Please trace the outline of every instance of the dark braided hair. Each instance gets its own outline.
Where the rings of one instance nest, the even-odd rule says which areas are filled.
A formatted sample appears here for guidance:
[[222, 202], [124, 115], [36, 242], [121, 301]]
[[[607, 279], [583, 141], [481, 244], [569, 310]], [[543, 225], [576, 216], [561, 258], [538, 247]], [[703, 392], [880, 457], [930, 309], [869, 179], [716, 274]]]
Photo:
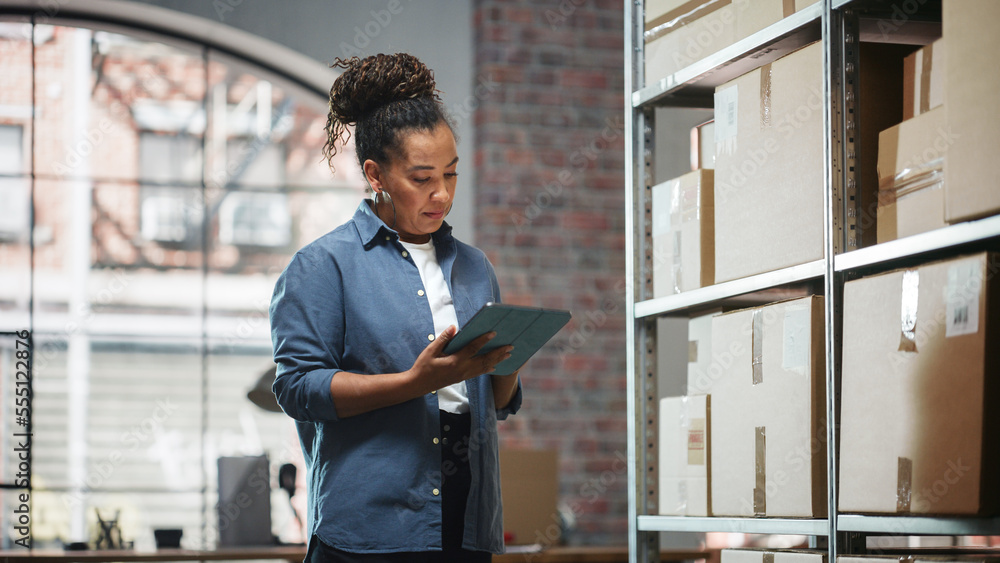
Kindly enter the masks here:
[[330, 67], [345, 69], [335, 81], [330, 91], [329, 112], [326, 126], [327, 140], [324, 146], [324, 155], [333, 169], [332, 159], [337, 152], [337, 145], [346, 143], [350, 137], [348, 126], [355, 126], [355, 147], [359, 165], [370, 159], [382, 165], [388, 164], [391, 158], [399, 154], [401, 141], [399, 132], [410, 130], [431, 130], [441, 123], [450, 124], [439, 97], [432, 71], [415, 57], [409, 54], [399, 53], [390, 55], [380, 54], [363, 58], [337, 59]]

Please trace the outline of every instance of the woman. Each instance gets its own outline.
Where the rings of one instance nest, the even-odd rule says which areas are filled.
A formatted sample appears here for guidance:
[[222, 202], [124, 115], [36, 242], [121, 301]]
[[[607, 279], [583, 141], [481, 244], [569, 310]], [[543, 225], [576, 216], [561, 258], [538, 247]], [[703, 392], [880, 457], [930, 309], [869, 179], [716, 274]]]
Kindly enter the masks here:
[[484, 335], [453, 355], [442, 354], [446, 344], [483, 304], [500, 299], [495, 273], [482, 252], [455, 239], [444, 220], [454, 200], [458, 159], [454, 135], [437, 94], [431, 70], [411, 55], [399, 54], [336, 61], [344, 71], [331, 88], [325, 152], [329, 159], [349, 137], [348, 125], [355, 125], [355, 149], [374, 198], [362, 202], [351, 220], [298, 251], [278, 280], [269, 310], [277, 375], [273, 389], [284, 411], [295, 419], [308, 470], [310, 543], [307, 561], [488, 561], [503, 549], [496, 422], [519, 409], [522, 394], [517, 376], [486, 375], [511, 354], [509, 346], [476, 356], [493, 334]]

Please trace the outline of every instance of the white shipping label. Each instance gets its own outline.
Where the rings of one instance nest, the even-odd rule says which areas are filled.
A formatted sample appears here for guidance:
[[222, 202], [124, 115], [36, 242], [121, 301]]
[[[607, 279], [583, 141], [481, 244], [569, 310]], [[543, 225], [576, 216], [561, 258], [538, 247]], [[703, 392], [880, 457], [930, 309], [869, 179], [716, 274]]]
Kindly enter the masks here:
[[735, 152], [738, 127], [738, 87], [734, 84], [726, 89], [716, 92], [714, 96], [715, 127], [714, 132], [717, 154], [721, 152], [728, 154]]
[[977, 333], [979, 329], [979, 319], [980, 297], [983, 286], [983, 271], [978, 262], [973, 260], [960, 263], [949, 267], [945, 298], [946, 302], [946, 326], [945, 337], [951, 337]]
[[656, 237], [667, 234], [671, 231], [671, 214], [673, 203], [671, 198], [676, 180], [672, 180], [666, 183], [653, 186], [651, 190], [652, 204], [652, 235]]
[[792, 371], [804, 375], [809, 364], [809, 357], [811, 345], [810, 331], [811, 323], [809, 307], [796, 306], [798, 307], [786, 307], [784, 316], [782, 368], [787, 371]]

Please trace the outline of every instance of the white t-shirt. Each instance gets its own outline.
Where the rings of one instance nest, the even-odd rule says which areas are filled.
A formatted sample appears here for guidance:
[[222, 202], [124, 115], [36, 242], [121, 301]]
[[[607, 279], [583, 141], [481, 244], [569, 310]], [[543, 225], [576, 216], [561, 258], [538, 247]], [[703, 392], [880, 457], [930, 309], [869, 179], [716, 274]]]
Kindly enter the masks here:
[[[418, 269], [424, 288], [424, 297], [428, 300], [433, 317], [435, 335], [439, 335], [450, 325], [459, 326], [453, 300], [441, 268], [437, 260], [435, 249], [432, 240], [422, 244], [417, 244], [400, 241], [410, 254]], [[470, 411], [467, 391], [465, 382], [460, 382], [438, 390], [439, 408], [448, 412], [462, 414]]]

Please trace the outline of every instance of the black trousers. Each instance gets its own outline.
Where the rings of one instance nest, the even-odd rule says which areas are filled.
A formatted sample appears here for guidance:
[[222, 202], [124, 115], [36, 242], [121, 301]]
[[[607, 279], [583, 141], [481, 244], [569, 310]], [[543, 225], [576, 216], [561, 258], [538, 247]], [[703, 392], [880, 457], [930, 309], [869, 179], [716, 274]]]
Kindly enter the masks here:
[[323, 543], [315, 535], [310, 543], [311, 547], [305, 559], [306, 563], [490, 563], [493, 557], [489, 552], [469, 551], [461, 548], [466, 504], [471, 482], [471, 471], [468, 455], [471, 430], [471, 418], [469, 414], [457, 414], [440, 411], [442, 451], [442, 551], [388, 553], [384, 554], [350, 553], [335, 549]]

